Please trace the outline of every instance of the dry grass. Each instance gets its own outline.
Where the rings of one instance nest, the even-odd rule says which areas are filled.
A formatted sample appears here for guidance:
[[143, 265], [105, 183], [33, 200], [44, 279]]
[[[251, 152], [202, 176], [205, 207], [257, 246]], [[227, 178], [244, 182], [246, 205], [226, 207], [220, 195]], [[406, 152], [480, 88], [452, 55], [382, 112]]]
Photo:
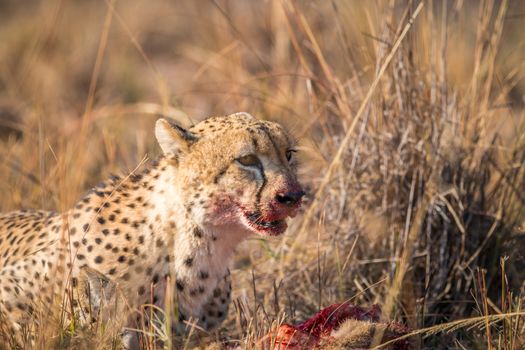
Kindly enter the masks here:
[[[187, 125], [208, 116], [245, 110], [260, 117], [283, 122], [302, 140], [303, 181], [311, 193], [304, 212], [282, 239], [269, 241], [254, 238], [242, 246], [234, 264], [235, 302], [220, 334], [207, 337], [204, 343], [217, 336], [223, 343], [251, 348], [254, 340], [279, 322], [302, 320], [324, 306], [349, 299], [361, 305], [380, 303], [386, 317], [403, 321], [415, 330], [412, 338], [417, 348], [518, 349], [525, 344], [525, 317], [522, 310], [525, 236], [520, 227], [525, 220], [525, 178], [524, 43], [525, 7], [519, 1], [425, 1], [422, 8], [418, 1], [349, 2], [345, 1], [141, 1], [137, 0], [73, 2], [43, 1], [0, 2], [0, 135], [1, 211], [27, 207], [62, 210], [71, 206], [84, 191], [113, 172], [133, 170], [145, 157], [153, 158], [159, 153], [151, 133], [157, 115], [168, 115]], [[89, 329], [64, 329], [57, 320], [40, 333], [39, 348], [106, 348], [119, 347], [107, 324]]]

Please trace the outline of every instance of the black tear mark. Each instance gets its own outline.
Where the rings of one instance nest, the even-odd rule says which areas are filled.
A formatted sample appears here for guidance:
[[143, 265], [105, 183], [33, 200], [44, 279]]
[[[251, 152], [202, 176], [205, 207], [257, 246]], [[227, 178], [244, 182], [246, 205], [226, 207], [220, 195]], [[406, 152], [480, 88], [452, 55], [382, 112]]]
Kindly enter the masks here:
[[260, 187], [257, 190], [256, 195], [255, 208], [255, 212], [256, 214], [260, 214], [261, 210], [260, 205], [261, 200], [262, 192], [267, 183], [267, 180], [264, 171], [264, 167], [261, 162], [260, 167], [260, 171], [262, 179], [262, 183]]

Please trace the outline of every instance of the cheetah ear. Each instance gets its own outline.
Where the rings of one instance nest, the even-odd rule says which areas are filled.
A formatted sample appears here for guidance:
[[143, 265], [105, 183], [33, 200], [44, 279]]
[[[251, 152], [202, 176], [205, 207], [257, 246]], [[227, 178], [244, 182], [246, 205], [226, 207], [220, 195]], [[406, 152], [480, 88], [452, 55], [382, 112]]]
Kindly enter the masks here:
[[178, 125], [163, 118], [157, 120], [155, 127], [155, 135], [160, 146], [165, 154], [173, 154], [175, 155], [181, 152], [185, 153], [194, 142], [198, 139], [196, 135]]

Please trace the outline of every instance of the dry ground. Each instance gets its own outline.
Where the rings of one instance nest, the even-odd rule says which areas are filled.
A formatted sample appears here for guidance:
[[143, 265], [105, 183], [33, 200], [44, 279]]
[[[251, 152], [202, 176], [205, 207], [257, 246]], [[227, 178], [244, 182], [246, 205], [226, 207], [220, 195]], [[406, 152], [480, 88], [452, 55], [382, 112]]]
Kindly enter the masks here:
[[[295, 221], [285, 237], [270, 241], [254, 238], [242, 246], [234, 264], [235, 302], [218, 338], [225, 344], [253, 347], [252, 341], [280, 321], [297, 322], [327, 305], [349, 299], [360, 305], [381, 304], [385, 317], [402, 321], [415, 330], [412, 340], [417, 348], [519, 349], [525, 338], [525, 316], [521, 309], [525, 261], [525, 237], [519, 225], [525, 221], [525, 114], [524, 109], [525, 7], [521, 1], [423, 1], [352, 1], [338, 0], [196, 1], [140, 0], [48, 1], [0, 1], [0, 211], [22, 208], [67, 209], [83, 192], [113, 172], [131, 171], [143, 158], [154, 158], [159, 152], [152, 134], [154, 119], [165, 114], [187, 125], [212, 115], [243, 111], [288, 125], [301, 140], [302, 178], [310, 193], [303, 215]], [[51, 325], [41, 330], [39, 347], [103, 349], [117, 345], [104, 331], [107, 324], [88, 329], [66, 329]]]

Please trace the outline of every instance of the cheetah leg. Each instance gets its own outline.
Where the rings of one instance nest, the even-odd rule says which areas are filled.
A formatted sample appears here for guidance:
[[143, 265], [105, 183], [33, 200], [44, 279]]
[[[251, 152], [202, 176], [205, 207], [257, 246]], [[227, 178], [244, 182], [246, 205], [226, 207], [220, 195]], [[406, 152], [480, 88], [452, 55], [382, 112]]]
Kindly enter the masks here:
[[[202, 309], [201, 316], [198, 321], [198, 325], [207, 330], [212, 330], [218, 327], [223, 321], [226, 318], [231, 297], [231, 277], [229, 272], [221, 279], [207, 302]], [[155, 315], [153, 320], [149, 319], [147, 310], [143, 316], [147, 316], [144, 322], [146, 327], [149, 327], [149, 322], [155, 322], [158, 327], [162, 327], [164, 316], [163, 312], [158, 310], [165, 310], [164, 302], [165, 298], [166, 280], [157, 285], [153, 294], [153, 304], [159, 309], [153, 312]], [[140, 338], [139, 333], [131, 329], [137, 329], [140, 323], [137, 319], [136, 323], [130, 322], [129, 325], [135, 325], [135, 327], [129, 327], [130, 329], [125, 331], [122, 338], [125, 349], [135, 349], [139, 348]], [[177, 336], [187, 333], [187, 328], [184, 322], [186, 319], [182, 311], [177, 315], [172, 315], [171, 330], [173, 338], [173, 344], [177, 344]]]
[[[211, 331], [217, 328], [227, 316], [231, 295], [231, 278], [229, 269], [226, 275], [221, 279], [207, 301], [203, 306], [198, 320], [191, 318], [187, 319], [187, 314], [185, 310], [180, 310], [172, 315], [171, 329], [172, 339], [172, 343], [175, 348], [183, 347], [180, 336], [188, 335], [189, 329], [192, 328], [191, 324], [196, 321], [198, 327], [208, 331]], [[164, 293], [165, 285], [161, 285], [162, 287], [158, 289], [159, 293], [155, 293], [155, 299], [161, 302], [155, 305], [163, 311], [165, 308], [164, 302], [165, 297]], [[157, 319], [162, 323], [163, 317], [163, 313], [157, 313]]]
[[229, 270], [228, 270], [227, 274], [220, 280], [212, 295], [208, 301], [203, 307], [199, 323], [205, 330], [212, 330], [218, 327], [223, 321], [226, 318], [231, 298], [231, 278]]

